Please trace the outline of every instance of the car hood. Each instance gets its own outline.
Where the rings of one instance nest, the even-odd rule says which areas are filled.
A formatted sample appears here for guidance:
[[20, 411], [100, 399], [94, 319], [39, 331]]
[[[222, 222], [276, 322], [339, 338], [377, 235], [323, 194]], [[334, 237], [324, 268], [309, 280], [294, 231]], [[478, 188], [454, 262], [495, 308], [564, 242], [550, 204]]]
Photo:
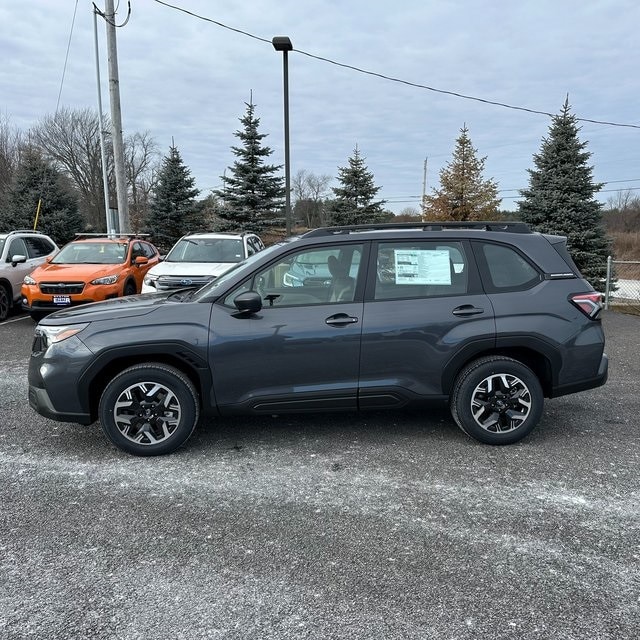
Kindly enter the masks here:
[[165, 292], [153, 294], [120, 297], [101, 302], [90, 303], [64, 309], [47, 316], [41, 323], [48, 325], [60, 325], [72, 323], [79, 323], [122, 318], [128, 318], [146, 315], [161, 305], [168, 304], [175, 304], [181, 302], [181, 291]]
[[181, 276], [187, 277], [192, 276], [198, 276], [217, 277], [234, 267], [238, 263], [208, 263], [186, 262], [171, 262], [163, 261], [152, 268], [148, 271], [148, 275], [153, 276], [172, 276], [176, 277]]
[[120, 272], [124, 269], [124, 264], [56, 264], [48, 263], [38, 267], [30, 276], [37, 281], [52, 282], [77, 281], [88, 282], [97, 278], [115, 274]]

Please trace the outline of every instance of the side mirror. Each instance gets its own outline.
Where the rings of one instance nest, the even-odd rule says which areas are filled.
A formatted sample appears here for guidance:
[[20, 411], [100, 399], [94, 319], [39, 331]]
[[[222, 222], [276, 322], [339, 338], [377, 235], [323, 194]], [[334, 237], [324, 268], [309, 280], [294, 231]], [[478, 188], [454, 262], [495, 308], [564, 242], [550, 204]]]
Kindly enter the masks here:
[[11, 261], [12, 266], [15, 267], [18, 263], [26, 263], [27, 257], [24, 255], [17, 254], [12, 256]]
[[259, 293], [253, 291], [249, 291], [240, 294], [234, 298], [234, 303], [240, 314], [247, 314], [259, 312], [262, 308], [262, 299]]
[[137, 266], [141, 266], [147, 264], [149, 261], [147, 257], [143, 256], [137, 256], [134, 260], [134, 264]]

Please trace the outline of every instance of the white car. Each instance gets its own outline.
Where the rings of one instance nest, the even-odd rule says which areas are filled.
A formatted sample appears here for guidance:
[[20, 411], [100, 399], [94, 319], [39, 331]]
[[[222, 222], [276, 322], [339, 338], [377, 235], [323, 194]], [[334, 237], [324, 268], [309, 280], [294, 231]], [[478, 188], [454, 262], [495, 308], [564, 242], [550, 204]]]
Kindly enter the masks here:
[[183, 236], [171, 249], [164, 260], [148, 271], [143, 282], [142, 293], [151, 293], [191, 287], [199, 287], [218, 277], [246, 258], [264, 249], [264, 244], [256, 234], [246, 232], [242, 233], [194, 233]]
[[58, 252], [58, 247], [50, 237], [38, 231], [26, 230], [17, 230], [5, 233], [0, 233], [0, 321], [5, 321], [12, 307], [21, 300], [21, 288], [24, 278], [45, 262], [46, 258]]

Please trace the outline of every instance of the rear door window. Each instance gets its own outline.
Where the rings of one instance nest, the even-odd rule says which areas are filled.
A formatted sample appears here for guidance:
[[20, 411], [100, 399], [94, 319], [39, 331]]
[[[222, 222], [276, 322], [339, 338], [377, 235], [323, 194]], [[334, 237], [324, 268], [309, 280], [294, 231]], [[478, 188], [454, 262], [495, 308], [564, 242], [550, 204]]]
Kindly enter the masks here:
[[468, 262], [462, 244], [458, 242], [445, 243], [424, 241], [426, 242], [386, 242], [378, 244], [376, 281], [374, 299], [379, 300], [458, 295], [468, 293]]

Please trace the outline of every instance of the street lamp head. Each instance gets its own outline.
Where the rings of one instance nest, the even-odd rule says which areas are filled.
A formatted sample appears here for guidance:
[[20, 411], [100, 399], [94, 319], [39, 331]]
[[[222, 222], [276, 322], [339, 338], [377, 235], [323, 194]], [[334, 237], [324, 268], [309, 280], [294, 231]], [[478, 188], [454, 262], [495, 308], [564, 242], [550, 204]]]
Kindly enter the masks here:
[[272, 38], [272, 42], [273, 46], [276, 51], [293, 51], [293, 46], [289, 37], [285, 36], [277, 36]]

